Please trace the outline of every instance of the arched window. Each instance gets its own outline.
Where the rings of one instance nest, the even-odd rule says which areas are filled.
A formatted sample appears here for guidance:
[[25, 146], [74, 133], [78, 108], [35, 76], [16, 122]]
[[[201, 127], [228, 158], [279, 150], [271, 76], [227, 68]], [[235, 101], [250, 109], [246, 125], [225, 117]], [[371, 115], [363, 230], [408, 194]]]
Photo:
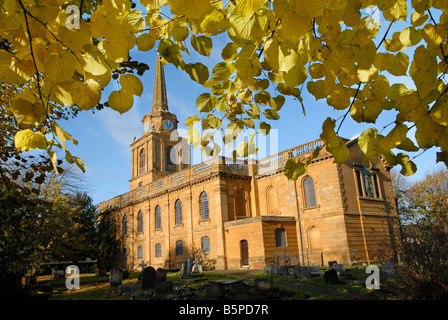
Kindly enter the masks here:
[[314, 183], [313, 179], [309, 176], [304, 179], [303, 184], [305, 200], [305, 205], [307, 208], [316, 206], [316, 199]]
[[156, 206], [155, 211], [155, 229], [160, 229], [161, 227], [161, 211], [160, 206]]
[[137, 232], [139, 233], [143, 233], [143, 215], [142, 211], [139, 211], [138, 214], [138, 228]]
[[157, 243], [155, 246], [155, 255], [156, 259], [157, 257], [161, 257], [162, 255], [162, 247], [160, 243]]
[[202, 192], [200, 195], [200, 203], [201, 219], [208, 219], [209, 217], [208, 196], [207, 198], [207, 192]]
[[322, 252], [322, 248], [320, 231], [317, 226], [312, 226], [308, 231], [308, 236], [309, 246], [311, 253], [315, 253]]
[[183, 255], [183, 241], [179, 240], [177, 241], [176, 242], [176, 255], [178, 256]]
[[168, 146], [166, 149], [166, 163], [169, 165], [175, 164], [174, 163], [171, 158], [171, 151], [173, 147], [172, 146]]
[[209, 253], [210, 251], [210, 240], [208, 236], [205, 236], [201, 238], [201, 249], [202, 253]]
[[175, 225], [181, 225], [182, 223], [182, 204], [180, 200], [178, 198], [175, 203]]
[[141, 246], [140, 245], [137, 249], [137, 258], [139, 259], [143, 259], [143, 247]]
[[122, 234], [123, 236], [127, 235], [127, 216], [124, 216], [122, 222]]
[[275, 235], [276, 247], [286, 247], [286, 233], [285, 229], [281, 228], [277, 228], [276, 230], [275, 228]]
[[145, 172], [146, 171], [145, 160], [145, 149], [141, 149], [140, 154], [139, 161], [140, 159], [139, 166], [139, 170], [140, 174]]

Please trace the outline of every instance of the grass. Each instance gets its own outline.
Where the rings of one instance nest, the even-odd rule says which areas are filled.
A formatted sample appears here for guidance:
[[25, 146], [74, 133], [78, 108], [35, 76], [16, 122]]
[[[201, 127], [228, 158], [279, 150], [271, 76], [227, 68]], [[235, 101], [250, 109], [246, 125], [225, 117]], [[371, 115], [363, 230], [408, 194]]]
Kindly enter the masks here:
[[[341, 284], [327, 284], [322, 277], [318, 277], [299, 279], [294, 279], [286, 277], [269, 276], [260, 271], [252, 274], [259, 278], [272, 278], [280, 290], [290, 292], [288, 299], [299, 300], [323, 300], [342, 299], [341, 294], [355, 296], [362, 296], [377, 299], [388, 298], [379, 290], [367, 290], [364, 283], [367, 276], [364, 268], [361, 268], [352, 270], [353, 280], [346, 281], [341, 277]], [[109, 288], [109, 276], [98, 277], [93, 274], [80, 274], [80, 289], [68, 290], [65, 283], [67, 279], [60, 279], [50, 280], [49, 277], [38, 279], [40, 285], [51, 286], [53, 294], [50, 300], [128, 300], [129, 296], [119, 295], [117, 288]], [[209, 281], [214, 280], [244, 279], [243, 277], [216, 271], [208, 271], [195, 275], [193, 279], [181, 279], [177, 276], [177, 272], [167, 272], [167, 280], [172, 282], [174, 288], [189, 288], [190, 291], [195, 291], [196, 297], [200, 299], [204, 297], [204, 287]], [[123, 280], [123, 285], [127, 285], [138, 282], [138, 278], [139, 272], [132, 272], [128, 279]], [[167, 295], [167, 299], [175, 299], [175, 293]], [[304, 289], [300, 288], [300, 284], [305, 285]], [[255, 280], [250, 280], [247, 282], [252, 282]]]

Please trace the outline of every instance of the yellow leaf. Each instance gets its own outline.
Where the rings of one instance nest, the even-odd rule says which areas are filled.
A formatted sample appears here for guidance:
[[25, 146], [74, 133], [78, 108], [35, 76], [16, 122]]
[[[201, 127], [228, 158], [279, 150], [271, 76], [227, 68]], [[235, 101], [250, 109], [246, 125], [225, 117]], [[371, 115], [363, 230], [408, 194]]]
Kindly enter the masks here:
[[194, 49], [199, 53], [202, 55], [209, 57], [211, 53], [212, 49], [212, 39], [208, 37], [204, 36], [198, 36], [192, 35], [191, 40], [191, 44]]
[[[230, 24], [224, 11], [217, 8], [213, 8], [212, 11], [206, 14], [200, 25], [202, 30], [204, 34], [208, 36], [212, 35], [216, 35], [226, 31]], [[188, 29], [187, 34], [188, 36]]]
[[137, 39], [137, 44], [138, 50], [143, 51], [148, 51], [152, 49], [155, 45], [157, 39], [156, 38], [150, 30], [148, 33], [144, 33], [140, 35]]
[[122, 89], [120, 90], [116, 90], [111, 93], [109, 97], [108, 102], [109, 106], [114, 110], [119, 112], [122, 114], [128, 111], [133, 105], [134, 100], [133, 99], [133, 95]]
[[221, 54], [222, 58], [226, 61], [232, 61], [236, 59], [238, 55], [237, 49], [238, 51], [238, 46], [236, 43], [232, 42], [228, 43], [227, 43], [225, 47], [222, 50]]
[[447, 127], [448, 125], [448, 93], [444, 93], [436, 102], [432, 107], [430, 111], [430, 115], [433, 120], [439, 124]]
[[432, 24], [428, 23], [423, 27], [422, 34], [423, 39], [431, 46], [439, 46], [444, 40], [445, 42], [447, 38], [447, 34], [444, 29], [443, 25], [437, 25], [437, 27], [436, 27]]
[[122, 87], [123, 90], [132, 95], [136, 95], [140, 97], [143, 92], [143, 86], [139, 78], [134, 75], [130, 74], [120, 75], [120, 83]]
[[245, 16], [252, 14], [260, 9], [262, 5], [267, 1], [265, 0], [236, 0], [236, 5], [242, 14]]
[[101, 75], [105, 74], [108, 70], [103, 54], [101, 53], [95, 45], [91, 44], [87, 44], [83, 46], [83, 50], [79, 58], [79, 59], [84, 70], [94, 75]]
[[191, 79], [201, 84], [204, 84], [207, 80], [209, 76], [209, 72], [207, 67], [201, 63], [197, 63], [193, 64], [189, 63], [184, 66], [185, 71], [189, 74]]
[[377, 74], [378, 73], [378, 69], [373, 66], [368, 69], [358, 69], [357, 72], [357, 77], [359, 80], [360, 81], [364, 83], [367, 82], [371, 81]]
[[77, 145], [78, 143], [70, 134], [63, 130], [60, 126], [55, 123], [52, 124], [52, 129], [55, 134], [59, 139], [63, 148], [64, 152], [66, 149], [65, 141], [68, 140]]
[[405, 46], [413, 46], [417, 44], [421, 41], [422, 37], [420, 29], [415, 29], [415, 27], [409, 27], [404, 29], [400, 32], [399, 41]]
[[37, 95], [29, 91], [19, 94], [13, 98], [9, 107], [10, 110], [18, 120], [19, 123], [28, 124], [38, 124], [42, 123], [45, 119], [46, 114], [45, 109], [41, 101]]
[[102, 39], [98, 45], [99, 50], [104, 52], [105, 56], [109, 59], [115, 62], [120, 63], [128, 60], [128, 42], [125, 37], [120, 36], [116, 36], [111, 38]]
[[26, 129], [24, 130], [18, 131], [15, 135], [14, 139], [14, 143], [16, 148], [19, 152], [26, 151], [30, 151], [37, 148], [42, 149], [47, 149], [47, 142], [43, 133], [39, 132], [35, 132], [30, 129]]
[[387, 69], [392, 75], [397, 76], [403, 76], [407, 74], [407, 70], [409, 65], [409, 58], [406, 54], [402, 52], [398, 52], [397, 55], [389, 55], [391, 61], [390, 65]]
[[292, 68], [298, 64], [303, 65], [303, 64], [296, 50], [293, 48], [288, 47], [282, 43], [278, 37], [274, 35], [275, 36], [266, 41], [265, 46], [264, 55], [265, 53], [265, 59], [271, 68], [277, 71], [288, 71]]
[[101, 87], [94, 79], [89, 79], [83, 82], [77, 80], [71, 88], [71, 95], [75, 104], [82, 110], [87, 110], [91, 109], [97, 105], [100, 101], [101, 97]]
[[195, 19], [200, 18], [202, 15], [208, 9], [209, 5], [209, 0], [169, 0], [169, 6], [172, 13], [178, 15], [184, 15], [190, 18]]
[[396, 147], [401, 144], [401, 142], [405, 140], [408, 131], [408, 127], [406, 125], [402, 124], [398, 124], [380, 141], [380, 146], [387, 150], [390, 150]]

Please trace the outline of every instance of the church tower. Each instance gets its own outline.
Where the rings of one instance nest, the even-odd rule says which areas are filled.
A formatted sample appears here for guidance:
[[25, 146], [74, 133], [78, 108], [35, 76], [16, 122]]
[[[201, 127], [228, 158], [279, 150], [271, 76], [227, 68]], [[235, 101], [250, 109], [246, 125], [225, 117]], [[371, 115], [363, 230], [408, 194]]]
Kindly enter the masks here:
[[142, 119], [143, 129], [142, 136], [131, 144], [132, 152], [132, 176], [130, 180], [132, 190], [145, 185], [174, 172], [181, 170], [184, 166], [180, 163], [179, 159], [172, 159], [173, 147], [180, 141], [172, 132], [177, 129], [178, 121], [175, 114], [169, 112], [167, 98], [164, 67], [160, 56], [157, 56], [155, 72], [155, 77], [152, 108], [150, 113], [146, 114]]

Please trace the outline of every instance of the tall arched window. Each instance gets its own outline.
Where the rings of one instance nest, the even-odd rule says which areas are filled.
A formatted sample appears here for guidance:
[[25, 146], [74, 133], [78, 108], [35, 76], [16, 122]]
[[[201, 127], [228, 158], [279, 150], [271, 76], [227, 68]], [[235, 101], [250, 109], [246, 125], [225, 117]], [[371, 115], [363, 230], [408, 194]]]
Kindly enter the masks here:
[[210, 238], [207, 236], [205, 236], [201, 238], [201, 249], [202, 253], [209, 253], [210, 251]]
[[318, 204], [316, 204], [316, 199], [314, 183], [313, 179], [309, 176], [304, 179], [303, 184], [305, 200], [305, 205], [307, 208], [310, 207], [314, 207]]
[[209, 217], [208, 196], [207, 198], [207, 192], [202, 192], [200, 195], [200, 203], [201, 219], [208, 219]]
[[122, 234], [123, 236], [127, 235], [127, 216], [124, 216], [122, 222]]
[[160, 206], [156, 206], [155, 211], [155, 229], [160, 229], [161, 227], [161, 211]]
[[166, 149], [166, 163], [169, 165], [175, 164], [174, 163], [171, 158], [171, 151], [173, 147], [172, 146], [168, 146]]
[[137, 249], [137, 258], [139, 259], [143, 259], [143, 247], [141, 246], [140, 245]]
[[182, 240], [178, 240], [177, 242], [176, 240], [176, 255], [178, 256], [183, 255], [183, 242]]
[[281, 228], [277, 228], [276, 230], [275, 228], [275, 235], [276, 247], [286, 247], [286, 233], [285, 229]]
[[138, 221], [137, 226], [138, 224], [138, 228], [137, 232], [139, 233], [143, 233], [143, 215], [142, 211], [139, 211], [138, 214]]
[[141, 149], [139, 159], [139, 170], [140, 174], [145, 172], [146, 171], [145, 160], [145, 149]]
[[157, 243], [155, 246], [155, 256], [156, 258], [161, 257], [162, 247], [160, 243]]
[[179, 225], [182, 224], [182, 204], [180, 200], [178, 198], [175, 203], [175, 225]]

